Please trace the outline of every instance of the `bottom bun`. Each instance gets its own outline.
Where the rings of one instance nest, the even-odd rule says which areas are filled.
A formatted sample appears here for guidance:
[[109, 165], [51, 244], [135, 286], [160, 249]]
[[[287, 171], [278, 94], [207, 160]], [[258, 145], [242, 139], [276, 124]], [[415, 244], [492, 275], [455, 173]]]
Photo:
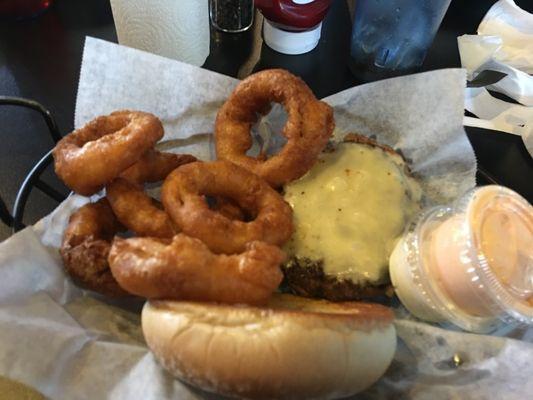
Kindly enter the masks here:
[[304, 398], [332, 399], [350, 396], [367, 388], [385, 372], [395, 354], [396, 338], [392, 312], [387, 308], [376, 304], [354, 303], [333, 303], [320, 300], [311, 300], [289, 295], [275, 295], [266, 307], [233, 306], [220, 304], [170, 301], [150, 301], [145, 304], [142, 314], [142, 327], [147, 344], [163, 367], [180, 379], [204, 390], [234, 397], [269, 399]]

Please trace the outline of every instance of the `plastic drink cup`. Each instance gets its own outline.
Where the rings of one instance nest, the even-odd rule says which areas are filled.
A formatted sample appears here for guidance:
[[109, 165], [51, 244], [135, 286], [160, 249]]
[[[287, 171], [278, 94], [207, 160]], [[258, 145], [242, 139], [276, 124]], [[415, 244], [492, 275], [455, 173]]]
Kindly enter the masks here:
[[414, 72], [421, 66], [448, 7], [451, 0], [357, 0], [355, 5], [349, 65], [355, 76], [364, 81], [371, 81]]

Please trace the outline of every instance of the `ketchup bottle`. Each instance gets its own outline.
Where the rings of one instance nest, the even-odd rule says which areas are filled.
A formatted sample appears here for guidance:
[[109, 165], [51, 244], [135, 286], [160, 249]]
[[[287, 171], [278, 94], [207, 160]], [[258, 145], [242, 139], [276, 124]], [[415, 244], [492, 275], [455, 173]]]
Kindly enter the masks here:
[[331, 3], [331, 0], [254, 0], [255, 6], [260, 10], [264, 17], [263, 33], [263, 37], [266, 44], [273, 49], [281, 53], [288, 54], [302, 54], [311, 51], [317, 46], [321, 33], [322, 22], [326, 14]]

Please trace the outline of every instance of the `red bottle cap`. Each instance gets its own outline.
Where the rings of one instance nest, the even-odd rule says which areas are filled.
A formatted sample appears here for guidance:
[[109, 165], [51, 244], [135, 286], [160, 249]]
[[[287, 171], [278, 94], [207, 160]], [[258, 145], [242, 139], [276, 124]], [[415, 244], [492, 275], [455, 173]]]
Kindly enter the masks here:
[[310, 29], [317, 26], [324, 18], [331, 3], [331, 0], [254, 0], [255, 5], [262, 13], [265, 18], [284, 29], [294, 31], [302, 31]]

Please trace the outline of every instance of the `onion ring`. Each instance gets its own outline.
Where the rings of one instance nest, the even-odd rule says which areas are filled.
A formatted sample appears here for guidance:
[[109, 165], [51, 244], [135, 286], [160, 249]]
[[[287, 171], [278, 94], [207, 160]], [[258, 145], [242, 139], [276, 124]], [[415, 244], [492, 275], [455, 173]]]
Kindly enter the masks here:
[[213, 198], [215, 202], [210, 208], [221, 214], [231, 220], [236, 220], [243, 221], [247, 218], [245, 214], [237, 204], [233, 201], [223, 197], [219, 196]]
[[179, 231], [157, 201], [153, 199], [144, 192], [142, 186], [146, 182], [155, 182], [163, 180], [171, 171], [183, 164], [196, 161], [196, 157], [186, 154], [165, 153], [150, 149], [138, 161], [126, 170], [116, 179], [106, 186], [106, 195], [117, 218], [123, 225], [139, 236], [149, 236], [163, 238], [170, 238]]
[[168, 215], [163, 209], [159, 207], [156, 201], [149, 196], [143, 191], [142, 187], [122, 178], [118, 178], [106, 186], [106, 195], [109, 200], [111, 207], [117, 218], [124, 226], [132, 231], [139, 236], [149, 236], [161, 238], [171, 238], [179, 231], [173, 223]]
[[[234, 91], [219, 111], [216, 118], [215, 127], [216, 150], [218, 159], [227, 160], [239, 165], [257, 174], [275, 188], [303, 176], [313, 165], [330, 138], [334, 128], [333, 112], [330, 106], [316, 99], [312, 92], [302, 80], [284, 70], [276, 69], [262, 71], [252, 75], [239, 83]], [[250, 131], [252, 124], [257, 121], [258, 113], [265, 113], [269, 108], [271, 102], [282, 103], [288, 114], [288, 119], [281, 133], [288, 141], [279, 153], [266, 160], [262, 157], [255, 158], [245, 155], [252, 145]]]
[[162, 152], [152, 149], [150, 149], [134, 164], [121, 173], [119, 177], [126, 179], [131, 182], [139, 184], [143, 184], [147, 182], [155, 182], [163, 180], [171, 171], [180, 166], [198, 160], [194, 156], [187, 154], [178, 154]]
[[96, 193], [105, 185], [133, 164], [163, 136], [163, 127], [158, 118], [149, 113], [129, 111], [119, 111], [106, 116], [99, 117], [91, 121], [83, 127], [74, 131], [60, 140], [53, 151], [56, 173], [69, 188], [82, 195], [90, 195]]
[[249, 243], [242, 254], [234, 255], [214, 255], [202, 241], [178, 233], [171, 241], [160, 240], [152, 238], [133, 238], [127, 239], [117, 238], [113, 241], [109, 255], [109, 262], [113, 275], [122, 287], [130, 293], [147, 298], [159, 298], [181, 300], [210, 301], [233, 303], [262, 304], [266, 302], [282, 280], [280, 265], [285, 258], [283, 251], [276, 247], [260, 242]]
[[[147, 195], [140, 186], [122, 178], [118, 178], [106, 186], [106, 196], [118, 220], [128, 229], [132, 231], [138, 236], [147, 236], [161, 238], [171, 238], [180, 231], [163, 209], [159, 202]], [[244, 220], [245, 216], [243, 212], [239, 207], [229, 200], [221, 198], [215, 198], [216, 202], [212, 209], [232, 220]]]
[[60, 252], [65, 269], [75, 282], [84, 288], [110, 296], [122, 296], [127, 294], [118, 284], [112, 276], [107, 259], [111, 245], [110, 242], [115, 234], [123, 228], [115, 217], [106, 199], [104, 198], [95, 203], [90, 203], [83, 206], [71, 215], [63, 240]]
[[[196, 162], [185, 165], [175, 170], [165, 179], [162, 189], [162, 201], [165, 209], [172, 219], [185, 234], [200, 239], [214, 252], [230, 254], [245, 251], [246, 243], [258, 240], [275, 245], [281, 245], [289, 239], [293, 231], [292, 210], [282, 197], [263, 180], [249, 171], [227, 161], [215, 161], [213, 162]], [[204, 200], [204, 196], [220, 196], [235, 200], [242, 209], [255, 218], [249, 222], [231, 220], [210, 208]]]

